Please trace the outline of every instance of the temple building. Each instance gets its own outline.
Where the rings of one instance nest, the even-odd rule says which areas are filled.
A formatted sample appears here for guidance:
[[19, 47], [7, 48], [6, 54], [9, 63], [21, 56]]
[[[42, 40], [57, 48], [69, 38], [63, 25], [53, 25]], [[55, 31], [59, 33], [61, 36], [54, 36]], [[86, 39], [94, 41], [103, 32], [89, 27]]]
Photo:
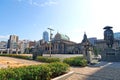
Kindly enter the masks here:
[[70, 41], [70, 38], [66, 35], [59, 33], [58, 33], [53, 37], [55, 38], [52, 38], [51, 42], [46, 42], [42, 40], [43, 41], [39, 41], [41, 42], [40, 46], [41, 45], [40, 47], [44, 55], [44, 53], [49, 53], [50, 52], [49, 48], [50, 49], [51, 46], [51, 53], [54, 54], [60, 54], [58, 53], [63, 54], [75, 54], [73, 53], [80, 54], [81, 52], [81, 46], [79, 42], [78, 44], [72, 41]]

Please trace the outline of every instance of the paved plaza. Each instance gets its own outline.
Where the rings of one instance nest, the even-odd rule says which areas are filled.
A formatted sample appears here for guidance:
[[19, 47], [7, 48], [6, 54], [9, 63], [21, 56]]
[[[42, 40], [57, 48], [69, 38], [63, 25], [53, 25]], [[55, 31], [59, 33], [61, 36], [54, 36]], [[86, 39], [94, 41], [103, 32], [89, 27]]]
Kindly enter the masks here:
[[[74, 74], [65, 80], [120, 80], [120, 62], [101, 62], [95, 65], [90, 65], [86, 67], [71, 67], [70, 70], [75, 72], [74, 73]], [[0, 55], [0, 68], [5, 68], [11, 66], [9, 67], [14, 67], [26, 65], [32, 65], [41, 64], [41, 62], [40, 62], [29, 60], [20, 59], [8, 57], [1, 57]], [[60, 56], [64, 57], [60, 54], [56, 55], [58, 54], [54, 55], [55, 58], [55, 56], [62, 57]], [[67, 58], [69, 56], [70, 57], [72, 56], [66, 55]], [[48, 56], [50, 55], [45, 55]]]
[[83, 67], [71, 67], [71, 71], [74, 71], [75, 73], [67, 79], [65, 80], [120, 80], [120, 62], [101, 62], [95, 65], [85, 67], [81, 68]]

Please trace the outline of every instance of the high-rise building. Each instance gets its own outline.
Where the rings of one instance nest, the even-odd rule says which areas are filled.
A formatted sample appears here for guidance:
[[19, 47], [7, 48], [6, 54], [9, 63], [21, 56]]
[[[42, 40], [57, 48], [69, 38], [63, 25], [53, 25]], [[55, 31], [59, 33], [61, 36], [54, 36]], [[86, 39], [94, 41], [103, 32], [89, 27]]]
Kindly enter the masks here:
[[11, 50], [12, 51], [16, 51], [14, 50], [18, 49], [18, 38], [19, 40], [18, 36], [14, 35], [10, 35], [7, 46], [7, 48]]
[[114, 39], [120, 40], [120, 32], [116, 32], [115, 34], [114, 32]]
[[26, 48], [29, 48], [29, 40], [21, 40], [23, 41], [19, 41], [20, 52], [23, 53], [24, 53]]
[[43, 34], [43, 41], [44, 39], [47, 43], [49, 40], [49, 35], [47, 31], [44, 31]]
[[92, 38], [88, 38], [88, 39], [92, 45], [95, 45], [95, 41], [98, 39], [95, 37], [90, 37]]

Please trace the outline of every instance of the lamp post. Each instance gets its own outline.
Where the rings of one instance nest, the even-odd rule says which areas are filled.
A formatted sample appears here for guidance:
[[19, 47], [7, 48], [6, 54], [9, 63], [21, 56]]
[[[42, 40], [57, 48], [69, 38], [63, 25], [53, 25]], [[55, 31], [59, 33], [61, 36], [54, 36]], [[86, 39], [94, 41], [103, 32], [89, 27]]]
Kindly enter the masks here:
[[48, 28], [49, 31], [50, 29], [50, 42], [49, 46], [50, 56], [51, 58], [51, 43], [52, 35], [52, 31], [54, 31], [52, 28]]

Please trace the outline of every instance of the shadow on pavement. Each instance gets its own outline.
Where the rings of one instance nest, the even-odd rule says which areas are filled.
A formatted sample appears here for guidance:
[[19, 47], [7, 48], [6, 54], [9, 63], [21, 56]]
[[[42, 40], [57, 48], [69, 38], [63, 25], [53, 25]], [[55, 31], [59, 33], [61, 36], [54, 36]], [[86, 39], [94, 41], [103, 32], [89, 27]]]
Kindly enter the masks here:
[[100, 69], [94, 73], [90, 75], [85, 75], [87, 76], [85, 80], [120, 80], [120, 62], [100, 62], [100, 63], [93, 65], [88, 66], [93, 68], [97, 67], [101, 68]]

